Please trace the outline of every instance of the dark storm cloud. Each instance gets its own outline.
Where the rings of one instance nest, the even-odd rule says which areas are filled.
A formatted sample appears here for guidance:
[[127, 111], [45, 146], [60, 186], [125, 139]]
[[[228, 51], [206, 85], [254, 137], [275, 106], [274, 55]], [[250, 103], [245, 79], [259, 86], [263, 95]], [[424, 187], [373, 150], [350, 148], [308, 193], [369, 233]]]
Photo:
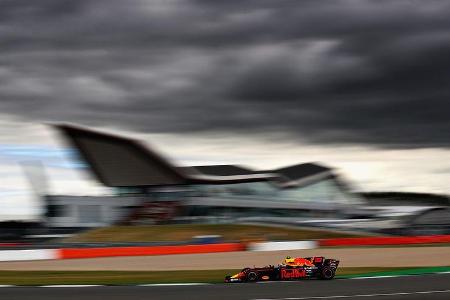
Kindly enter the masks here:
[[92, 125], [112, 126], [147, 132], [194, 132], [210, 131], [276, 133], [280, 131], [312, 142], [369, 144], [384, 147], [449, 147], [450, 75], [450, 7], [448, 1], [161, 1], [100, 1], [45, 0], [35, 1], [0, 1], [0, 108], [2, 113], [40, 121], [69, 121]]

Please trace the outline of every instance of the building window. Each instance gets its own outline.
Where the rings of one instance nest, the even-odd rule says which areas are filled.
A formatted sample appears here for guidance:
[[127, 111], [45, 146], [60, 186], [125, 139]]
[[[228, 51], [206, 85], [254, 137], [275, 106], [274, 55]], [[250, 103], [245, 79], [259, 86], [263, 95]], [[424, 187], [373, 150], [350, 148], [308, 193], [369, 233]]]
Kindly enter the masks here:
[[47, 205], [47, 211], [46, 216], [50, 218], [57, 217], [61, 217], [65, 215], [65, 205], [59, 205], [49, 204], [51, 205]]
[[78, 207], [79, 222], [84, 223], [101, 223], [102, 221], [101, 210], [101, 206], [99, 205], [83, 205]]

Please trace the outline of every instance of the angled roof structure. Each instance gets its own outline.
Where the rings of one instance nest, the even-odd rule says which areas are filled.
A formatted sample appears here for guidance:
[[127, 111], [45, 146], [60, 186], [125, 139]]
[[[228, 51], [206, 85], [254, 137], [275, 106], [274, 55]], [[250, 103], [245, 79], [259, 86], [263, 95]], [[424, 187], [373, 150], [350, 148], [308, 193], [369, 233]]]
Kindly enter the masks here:
[[201, 166], [195, 166], [185, 167], [188, 168], [192, 168], [199, 172], [200, 173], [205, 175], [218, 176], [225, 176], [246, 175], [250, 175], [254, 174], [263, 173], [251, 169], [249, 168], [238, 165], [203, 165]]
[[78, 151], [81, 156], [87, 163], [100, 182], [107, 186], [115, 187], [128, 186], [163, 185], [183, 184], [187, 182], [186, 176], [181, 170], [174, 167], [164, 158], [147, 147], [139, 141], [132, 139], [92, 130], [76, 126], [63, 124], [65, 125], [55, 125]]
[[314, 183], [320, 181], [335, 177], [334, 170], [330, 168], [317, 163], [303, 163], [295, 165], [281, 168], [271, 171], [280, 175], [280, 177], [286, 179], [281, 183], [281, 187], [286, 188], [290, 188], [309, 185]]
[[304, 163], [285, 167], [274, 170], [272, 172], [281, 174], [290, 180], [298, 180], [307, 177], [330, 171], [332, 169], [321, 165], [317, 163]]
[[232, 183], [276, 180], [279, 175], [268, 173], [256, 173], [244, 171], [244, 168], [235, 166], [221, 167], [202, 166], [196, 167], [179, 167], [175, 166], [165, 158], [148, 147], [138, 140], [67, 124], [56, 124], [55, 127], [63, 134], [78, 151], [83, 160], [87, 163], [99, 181], [109, 187], [155, 186], [191, 184], [225, 184]]

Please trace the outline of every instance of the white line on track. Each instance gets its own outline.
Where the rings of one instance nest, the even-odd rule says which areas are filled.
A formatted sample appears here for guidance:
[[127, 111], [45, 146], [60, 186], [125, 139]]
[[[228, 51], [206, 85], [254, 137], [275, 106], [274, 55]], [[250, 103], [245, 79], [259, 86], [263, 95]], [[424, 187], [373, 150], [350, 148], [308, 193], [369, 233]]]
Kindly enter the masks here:
[[193, 286], [210, 285], [207, 283], [161, 283], [159, 284], [141, 284], [136, 286], [140, 286], [149, 287], [156, 286]]
[[303, 282], [301, 281], [259, 281], [261, 282], [256, 282], [256, 284], [269, 284], [273, 283], [278, 284], [290, 284], [288, 283], [299, 284]]
[[84, 287], [94, 287], [103, 286], [101, 285], [43, 285], [45, 286], [40, 286], [38, 287], [49, 288], [70, 288], [75, 287], [73, 288]]
[[303, 297], [295, 298], [276, 298], [264, 299], [260, 298], [256, 299], [251, 299], [254, 300], [297, 300], [320, 299], [333, 299], [348, 298], [371, 297], [395, 296], [408, 295], [416, 295], [420, 294], [421, 295], [429, 294], [444, 293], [450, 293], [450, 290], [434, 290], [432, 291], [428, 291], [406, 292], [389, 293], [367, 294], [344, 295], [322, 296]]
[[5, 287], [12, 287], [15, 285], [0, 285], [0, 288]]
[[380, 276], [369, 276], [361, 277], [349, 278], [352, 279], [374, 279], [391, 278], [398, 277], [411, 276], [409, 275], [384, 275]]

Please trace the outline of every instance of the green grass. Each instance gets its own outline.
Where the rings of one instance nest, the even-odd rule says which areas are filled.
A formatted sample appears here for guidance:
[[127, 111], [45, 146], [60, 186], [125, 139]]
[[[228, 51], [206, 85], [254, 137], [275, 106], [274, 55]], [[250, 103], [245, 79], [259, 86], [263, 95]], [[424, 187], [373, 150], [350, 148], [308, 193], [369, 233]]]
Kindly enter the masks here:
[[193, 236], [202, 235], [221, 235], [224, 241], [240, 241], [263, 240], [296, 240], [347, 237], [356, 237], [356, 235], [347, 234], [330, 231], [318, 230], [310, 230], [291, 228], [256, 225], [224, 224], [195, 224], [193, 225], [160, 225], [138, 226], [115, 226], [90, 230], [64, 240], [66, 242], [166, 242], [187, 241], [191, 240]]
[[193, 271], [0, 271], [0, 284], [29, 285], [90, 284], [127, 285], [153, 283], [169, 283], [192, 282], [206, 282], [210, 283], [223, 282], [224, 278], [227, 274], [238, 272], [240, 270], [218, 270], [198, 271]]
[[404, 268], [406, 267], [390, 268], [343, 268], [342, 273], [338, 271], [337, 278], [351, 278], [365, 276], [369, 277], [374, 276], [385, 276], [389, 275], [393, 276], [406, 275], [417, 275], [434, 273], [443, 272], [450, 272], [450, 266], [440, 266], [436, 267], [412, 267]]
[[[119, 285], [128, 285], [158, 283], [178, 283], [187, 282], [210, 283], [221, 283], [226, 275], [235, 274], [240, 270], [232, 269], [230, 270], [172, 271], [0, 271], [0, 284], [5, 285], [24, 285], [28, 286], [39, 285], [59, 285], [82, 284]], [[360, 276], [392, 275], [418, 274], [436, 272], [449, 271], [450, 267], [425, 267], [423, 268], [339, 268], [337, 274], [337, 278], [344, 278]]]

